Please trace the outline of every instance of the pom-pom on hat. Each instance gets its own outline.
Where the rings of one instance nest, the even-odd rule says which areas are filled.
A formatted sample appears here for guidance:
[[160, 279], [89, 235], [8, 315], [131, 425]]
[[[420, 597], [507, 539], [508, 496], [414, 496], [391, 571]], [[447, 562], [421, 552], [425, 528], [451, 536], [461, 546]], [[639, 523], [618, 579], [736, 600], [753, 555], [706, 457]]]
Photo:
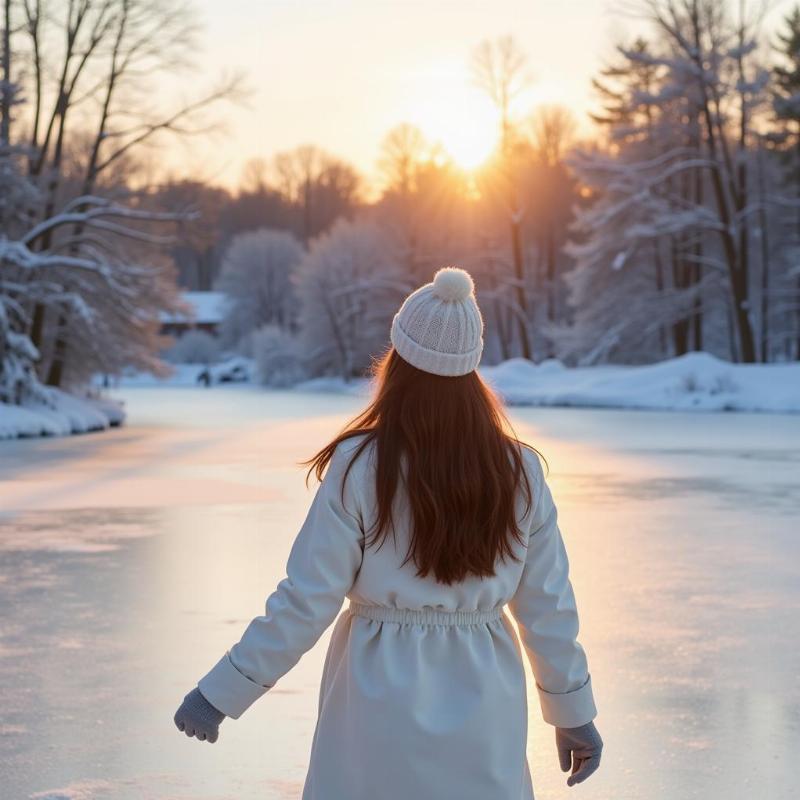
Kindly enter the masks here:
[[399, 355], [418, 369], [441, 376], [456, 376], [468, 374], [478, 366], [483, 348], [483, 322], [474, 294], [474, 283], [468, 272], [458, 268], [449, 267], [438, 270], [433, 281], [421, 287], [408, 296], [395, 316], [391, 328], [391, 342]]

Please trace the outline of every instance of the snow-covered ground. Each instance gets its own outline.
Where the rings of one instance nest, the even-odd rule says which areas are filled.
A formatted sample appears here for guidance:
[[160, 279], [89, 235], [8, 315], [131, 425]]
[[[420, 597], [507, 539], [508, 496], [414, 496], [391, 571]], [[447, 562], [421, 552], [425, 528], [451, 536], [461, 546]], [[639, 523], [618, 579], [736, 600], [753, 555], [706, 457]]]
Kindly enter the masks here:
[[[191, 741], [175, 732], [170, 718], [184, 694], [235, 640], [283, 574], [286, 555], [311, 498], [298, 465], [361, 406], [362, 398], [317, 393], [265, 392], [249, 386], [123, 389], [129, 424], [99, 436], [0, 442], [0, 796], [5, 800], [297, 800], [313, 732], [327, 634], [280, 683], [238, 721], [226, 720], [216, 746]], [[793, 800], [797, 796], [794, 760], [800, 746], [800, 563], [796, 523], [800, 506], [800, 427], [796, 415], [671, 413], [582, 409], [516, 408], [510, 412], [515, 429], [546, 455], [582, 618], [581, 638], [588, 651], [606, 746], [602, 770], [583, 787], [567, 789], [557, 763], [551, 730], [541, 720], [530, 682], [530, 764], [539, 800], [606, 797], [621, 800]]]
[[102, 430], [122, 424], [125, 414], [121, 404], [105, 396], [94, 396], [80, 397], [50, 388], [44, 390], [49, 402], [30, 402], [22, 406], [10, 405], [0, 403], [0, 440], [21, 437], [56, 436]]

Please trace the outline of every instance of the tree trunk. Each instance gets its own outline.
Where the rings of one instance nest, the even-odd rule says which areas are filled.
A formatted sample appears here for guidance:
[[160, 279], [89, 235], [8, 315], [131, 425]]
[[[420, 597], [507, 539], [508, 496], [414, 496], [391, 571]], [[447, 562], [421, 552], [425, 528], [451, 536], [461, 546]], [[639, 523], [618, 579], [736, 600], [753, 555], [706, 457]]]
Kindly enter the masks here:
[[729, 342], [729, 348], [732, 362], [739, 361], [738, 340], [735, 319], [730, 295], [726, 304], [727, 327]]
[[[695, 351], [701, 351], [703, 347], [703, 321], [702, 298], [698, 292], [693, 302], [692, 324], [693, 344]], [[689, 282], [696, 287], [701, 283], [702, 274], [703, 238], [696, 234], [696, 240], [693, 250], [693, 263]], [[694, 179], [693, 191], [695, 204], [698, 208], [703, 206], [704, 201], [703, 180], [703, 171], [696, 167], [693, 171]], [[696, 109], [693, 115], [693, 126], [692, 145], [699, 153], [700, 149], [700, 127], [699, 114]]]
[[[695, 351], [701, 351], [703, 348], [703, 325], [702, 300], [698, 294], [693, 301], [692, 325], [693, 345]], [[702, 268], [700, 263], [694, 263], [692, 270], [692, 284], [696, 286], [700, 283], [702, 276]], [[697, 250], [699, 251], [698, 255], [702, 253], [702, 246], [698, 245]]]
[[497, 323], [497, 331], [501, 360], [504, 361], [510, 359], [510, 350], [504, 322], [504, 308], [502, 303], [498, 297], [494, 302], [494, 310]]
[[62, 311], [58, 319], [52, 359], [46, 377], [46, 384], [55, 387], [61, 387], [63, 379], [63, 372], [66, 354], [66, 339], [64, 334], [64, 330], [66, 326], [66, 319]]
[[[738, 251], [731, 229], [731, 215], [721, 177], [719, 163], [715, 163], [710, 172], [718, 211], [722, 225], [720, 232], [721, 242], [728, 273], [734, 326], [738, 336], [738, 350], [741, 360], [747, 363], [754, 363], [756, 359], [755, 344], [750, 315], [746, 265], [743, 254]], [[712, 158], [715, 162], [717, 157], [714, 145], [714, 133], [709, 134], [709, 147]], [[712, 130], [713, 124], [710, 109], [706, 106], [706, 113], [708, 130]]]
[[525, 295], [524, 276], [524, 270], [521, 235], [521, 222], [519, 218], [519, 212], [514, 210], [511, 217], [511, 229], [512, 251], [515, 277], [517, 282], [516, 289], [517, 302], [520, 312], [517, 316], [519, 333], [522, 349], [522, 358], [530, 360], [531, 354], [527, 328], [527, 304]]
[[759, 212], [761, 267], [760, 329], [760, 360], [764, 363], [769, 362], [769, 294], [770, 278], [768, 221], [765, 207], [766, 201], [764, 166], [763, 142], [759, 137], [758, 154], [758, 178]]
[[37, 302], [34, 307], [31, 319], [29, 337], [33, 345], [40, 351], [43, 338], [43, 334], [45, 317], [45, 308], [42, 303]]
[[304, 240], [307, 245], [313, 235], [312, 226], [312, 190], [310, 177], [306, 179], [303, 192], [303, 210]]
[[11, 69], [11, 54], [10, 43], [11, 23], [10, 14], [11, 0], [4, 0], [4, 12], [2, 54], [2, 90], [0, 94], [0, 147], [8, 146], [10, 142], [10, 129], [12, 98]]
[[[689, 318], [685, 315], [673, 323], [672, 328], [674, 353], [677, 357], [688, 353], [689, 328]], [[671, 255], [673, 286], [677, 289], [685, 289], [685, 266], [682, 261], [680, 254], [681, 247], [680, 244], [675, 242], [675, 237], [672, 237], [671, 244], [672, 251]]]
[[[796, 157], [797, 155], [796, 178], [797, 215], [797, 233], [799, 243], [800, 241], [800, 120], [798, 120], [796, 139]], [[797, 284], [797, 294], [798, 300], [796, 316], [796, 324], [797, 334], [795, 358], [800, 362], [800, 277], [798, 277]]]
[[[663, 265], [657, 241], [653, 241], [654, 254], [655, 276], [656, 289], [660, 293], [664, 292], [664, 284]], [[664, 325], [660, 324], [658, 329], [660, 346], [664, 357], [668, 357], [670, 353], [668, 346], [667, 332]]]
[[501, 358], [503, 361], [508, 360], [511, 356], [509, 341], [509, 337], [506, 323], [507, 311], [500, 293], [501, 291], [501, 285], [496, 273], [494, 262], [490, 260], [489, 265], [489, 272], [492, 277], [492, 287], [494, 296], [493, 307], [496, 320], [496, 326]]
[[[555, 228], [555, 220], [551, 217], [548, 224], [548, 228], [546, 236], [546, 267], [547, 289], [547, 318], [553, 324], [556, 320], [557, 311], [556, 282], [556, 263], [557, 261], [554, 226]], [[548, 357], [552, 358], [555, 355], [552, 340], [548, 339], [547, 349]]]
[[733, 310], [739, 336], [740, 355], [743, 363], [756, 363], [756, 347], [750, 315], [750, 309], [746, 276], [741, 269], [736, 269], [731, 276], [731, 286], [732, 298], [734, 306]]
[[[738, 251], [732, 228], [735, 212], [743, 208], [745, 199], [742, 195], [742, 182], [737, 188], [732, 160], [726, 146], [723, 134], [717, 135], [718, 115], [712, 111], [707, 87], [701, 77], [698, 86], [700, 96], [699, 110], [706, 133], [705, 140], [710, 160], [714, 163], [710, 170], [711, 183], [721, 224], [720, 235], [723, 253], [727, 267], [733, 320], [738, 340], [738, 351], [742, 361], [752, 364], [757, 359], [749, 305], [746, 253]], [[692, 23], [694, 31], [694, 47], [690, 53], [700, 75], [704, 75], [705, 67], [702, 61], [703, 46], [697, 5], [693, 4]], [[722, 172], [725, 168], [730, 197], [726, 192]], [[747, 241], [746, 234], [742, 234], [739, 241], [739, 247]], [[729, 206], [732, 201], [734, 210]]]

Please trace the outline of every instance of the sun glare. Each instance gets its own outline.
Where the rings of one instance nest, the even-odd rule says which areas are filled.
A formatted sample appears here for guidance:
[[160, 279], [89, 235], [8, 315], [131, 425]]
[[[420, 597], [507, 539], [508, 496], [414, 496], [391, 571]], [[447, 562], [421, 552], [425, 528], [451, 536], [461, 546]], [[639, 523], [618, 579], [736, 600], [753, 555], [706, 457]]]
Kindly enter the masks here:
[[488, 98], [468, 85], [468, 76], [463, 76], [464, 86], [448, 86], [449, 91], [441, 91], [418, 100], [408, 114], [409, 121], [417, 126], [432, 144], [439, 144], [458, 166], [467, 171], [472, 171], [479, 167], [490, 157], [498, 142], [499, 124], [497, 111]]
[[447, 152], [459, 166], [468, 171], [477, 169], [488, 159], [494, 149], [497, 139], [497, 129], [495, 123], [487, 125], [479, 120], [474, 120], [444, 133], [441, 137], [442, 145]]

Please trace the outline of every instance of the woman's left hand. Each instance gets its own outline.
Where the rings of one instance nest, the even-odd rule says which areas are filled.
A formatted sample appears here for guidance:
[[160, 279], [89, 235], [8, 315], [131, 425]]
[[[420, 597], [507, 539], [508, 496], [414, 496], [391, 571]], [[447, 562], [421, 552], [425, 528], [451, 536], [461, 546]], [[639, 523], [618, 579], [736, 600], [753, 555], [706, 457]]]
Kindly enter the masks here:
[[556, 728], [556, 741], [561, 769], [565, 772], [572, 771], [567, 780], [568, 787], [582, 782], [595, 772], [600, 764], [603, 743], [599, 733], [593, 721], [581, 726], [572, 728]]
[[206, 700], [199, 690], [195, 687], [185, 698], [174, 717], [176, 727], [190, 737], [194, 736], [200, 740], [212, 743], [217, 741], [220, 723], [224, 720], [226, 715], [218, 710]]

